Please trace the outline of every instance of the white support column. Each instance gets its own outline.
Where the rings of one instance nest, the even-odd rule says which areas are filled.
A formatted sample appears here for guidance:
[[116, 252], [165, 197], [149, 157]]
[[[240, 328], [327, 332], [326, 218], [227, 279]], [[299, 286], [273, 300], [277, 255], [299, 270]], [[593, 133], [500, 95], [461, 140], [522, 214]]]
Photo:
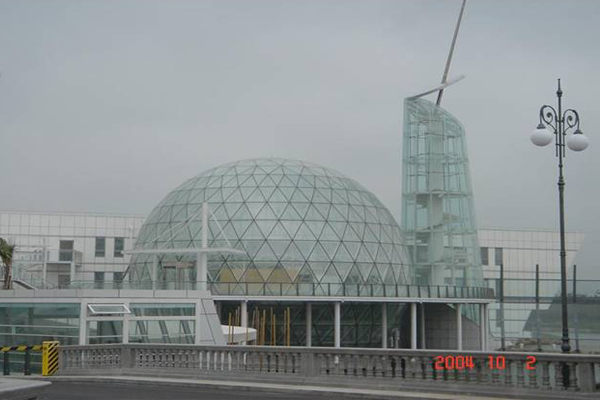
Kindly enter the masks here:
[[[129, 334], [130, 328], [129, 330], [130, 320], [130, 316], [129, 314], [125, 314], [123, 315], [122, 334], [122, 343], [124, 344], [128, 344], [129, 342]], [[126, 302], [127, 307], [131, 309], [130, 304], [128, 301], [127, 304]]]
[[[207, 252], [199, 252], [197, 255], [197, 274], [196, 278], [197, 282], [197, 290], [207, 291]], [[202, 205], [202, 231], [201, 236], [202, 240], [201, 244], [201, 248], [205, 250], [208, 248], [208, 203], [204, 202]]]
[[420, 333], [421, 349], [426, 349], [426, 341], [425, 326], [426, 328], [425, 321], [425, 304], [421, 303], [419, 306]]
[[479, 328], [480, 340], [480, 350], [482, 351], [486, 351], [485, 342], [485, 312], [484, 307], [485, 309], [485, 303], [483, 303], [479, 305], [479, 314], [480, 324]]
[[387, 303], [382, 303], [382, 348], [385, 348], [384, 349], [388, 347], [388, 337], [387, 332], [388, 328], [387, 317]]
[[339, 302], [335, 302], [334, 305], [334, 347], [338, 348], [341, 347], [341, 303]]
[[410, 303], [410, 327], [411, 337], [410, 335], [411, 343], [411, 349], [417, 349], [417, 312], [416, 307], [417, 309], [417, 304], [415, 303]]
[[311, 347], [312, 345], [312, 303], [308, 302], [306, 304], [306, 347]]
[[[241, 317], [241, 327], [246, 328], [246, 336], [247, 334], [248, 320], [247, 301], [242, 301], [240, 305]], [[246, 340], [241, 342], [242, 346], [247, 344]]]
[[152, 283], [152, 288], [153, 290], [157, 289], [158, 271], [158, 255], [154, 255], [152, 258], [152, 271], [151, 275]]
[[75, 263], [74, 261], [70, 263], [70, 282], [74, 282], [76, 280], [75, 277], [76, 270], [75, 267]]
[[463, 337], [462, 330], [462, 304], [457, 304], [455, 305], [456, 309], [456, 315], [457, 337], [457, 350], [462, 350], [462, 335]]
[[201, 315], [203, 314], [202, 310], [203, 310], [202, 300], [198, 299], [196, 303], [195, 320], [195, 330], [194, 341], [195, 345], [200, 345], [201, 343], [201, 339], [202, 339], [200, 335], [201, 330], [200, 325], [204, 323], [206, 323], [206, 316]]

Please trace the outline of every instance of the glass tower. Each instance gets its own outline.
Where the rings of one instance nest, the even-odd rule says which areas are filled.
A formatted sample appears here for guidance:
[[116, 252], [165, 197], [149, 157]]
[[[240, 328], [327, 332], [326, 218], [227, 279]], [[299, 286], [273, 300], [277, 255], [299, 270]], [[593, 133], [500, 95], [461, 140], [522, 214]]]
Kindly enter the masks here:
[[406, 98], [404, 105], [402, 226], [415, 271], [415, 283], [427, 285], [481, 286], [483, 282], [472, 189], [464, 128], [456, 118], [444, 109], [427, 100], [420, 98]]

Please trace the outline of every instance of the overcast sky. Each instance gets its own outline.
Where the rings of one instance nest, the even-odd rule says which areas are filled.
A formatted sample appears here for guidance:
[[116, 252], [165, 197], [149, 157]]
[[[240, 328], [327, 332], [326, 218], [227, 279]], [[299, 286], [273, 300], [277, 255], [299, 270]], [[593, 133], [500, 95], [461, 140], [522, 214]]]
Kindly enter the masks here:
[[[147, 214], [166, 194], [184, 180], [214, 166], [239, 159], [272, 156], [301, 159], [337, 169], [374, 192], [400, 218], [402, 99], [439, 84], [460, 4], [460, 0], [212, 1], [9, 1], [0, 1], [0, 166], [2, 173], [1, 210], [113, 212]], [[466, 127], [479, 226], [485, 227], [552, 229], [558, 228], [557, 171], [553, 148], [535, 148], [527, 137], [538, 121], [538, 108], [545, 103], [555, 104], [556, 78], [562, 77], [565, 104], [578, 110], [592, 145], [584, 152], [566, 155], [566, 191], [567, 229], [587, 233], [585, 248], [577, 262], [589, 272], [600, 270], [600, 98], [600, 0], [468, 1], [450, 76], [465, 74], [468, 78], [445, 91], [443, 106], [459, 118]]]

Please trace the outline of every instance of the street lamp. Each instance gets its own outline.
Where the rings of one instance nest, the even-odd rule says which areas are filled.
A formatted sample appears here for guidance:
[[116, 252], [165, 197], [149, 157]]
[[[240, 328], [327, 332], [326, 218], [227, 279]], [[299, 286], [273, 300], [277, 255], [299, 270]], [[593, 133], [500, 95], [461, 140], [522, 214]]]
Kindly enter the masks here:
[[[549, 105], [543, 105], [540, 109], [540, 123], [531, 135], [531, 141], [538, 146], [546, 146], [555, 140], [556, 155], [559, 160], [558, 166], [559, 170], [558, 186], [559, 192], [560, 236], [561, 287], [562, 331], [562, 343], [561, 348], [564, 353], [568, 353], [571, 348], [569, 341], [567, 303], [567, 283], [565, 237], [564, 198], [563, 158], [565, 157], [565, 145], [574, 151], [583, 151], [590, 145], [588, 139], [579, 128], [580, 123], [577, 111], [573, 109], [562, 110], [562, 91], [559, 78], [558, 80], [558, 89], [556, 93], [558, 100], [558, 110]], [[567, 132], [574, 128], [576, 130], [567, 137]], [[551, 132], [548, 127], [552, 128]]]

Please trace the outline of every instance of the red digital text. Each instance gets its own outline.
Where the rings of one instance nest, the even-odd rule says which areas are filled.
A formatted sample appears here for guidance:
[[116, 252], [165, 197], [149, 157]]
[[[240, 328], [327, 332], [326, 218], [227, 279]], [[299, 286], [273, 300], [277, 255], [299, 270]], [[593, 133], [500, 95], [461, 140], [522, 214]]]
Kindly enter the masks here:
[[[434, 369], [439, 370], [454, 370], [473, 369], [476, 367], [472, 356], [465, 356], [459, 355], [455, 356], [450, 355], [446, 356], [439, 356], [435, 357]], [[488, 355], [488, 359], [485, 363], [488, 369], [495, 370], [502, 370], [506, 369], [506, 358], [501, 355]], [[532, 370], [536, 369], [536, 357], [532, 356], [527, 356], [524, 367], [528, 370]]]

